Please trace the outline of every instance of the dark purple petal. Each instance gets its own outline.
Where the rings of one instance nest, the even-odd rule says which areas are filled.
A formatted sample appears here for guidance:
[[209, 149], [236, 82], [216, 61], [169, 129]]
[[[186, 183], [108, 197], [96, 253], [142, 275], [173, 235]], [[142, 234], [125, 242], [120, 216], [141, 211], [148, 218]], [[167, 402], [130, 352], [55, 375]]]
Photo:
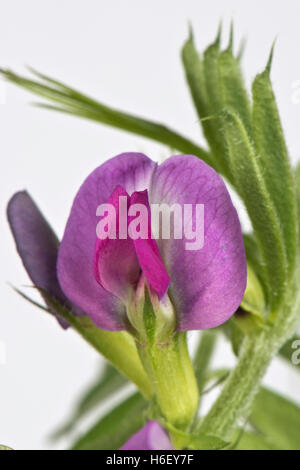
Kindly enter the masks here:
[[160, 425], [157, 421], [149, 421], [142, 429], [135, 434], [124, 444], [120, 450], [173, 450], [173, 448], [169, 438], [166, 432]]
[[[117, 187], [107, 202], [114, 208], [114, 213], [105, 217], [105, 224], [114, 227], [114, 233], [108, 233], [103, 230], [103, 234], [108, 236], [104, 239], [98, 238], [96, 242], [95, 263], [94, 267], [96, 279], [100, 285], [109, 292], [113, 294], [125, 303], [132, 297], [133, 291], [136, 287], [140, 276], [140, 269], [136, 253], [133, 242], [130, 238], [120, 238], [119, 221], [119, 215], [120, 211], [119, 202], [119, 196], [124, 197], [126, 201], [126, 207], [130, 207], [130, 197], [122, 187], [118, 186]], [[126, 227], [126, 233], [128, 226], [128, 218], [127, 211], [123, 214]]]
[[147, 191], [135, 192], [131, 197], [131, 204], [142, 204], [147, 210], [147, 238], [143, 238], [141, 237], [134, 240], [134, 244], [139, 263], [146, 278], [148, 283], [156, 293], [160, 299], [164, 296], [168, 289], [170, 283], [170, 279], [158, 249], [156, 241], [151, 236], [151, 215]]
[[[17, 249], [26, 270], [30, 278], [35, 286], [43, 290], [71, 309], [71, 305], [62, 291], [57, 279], [56, 268], [59, 241], [56, 236], [32, 199], [26, 191], [22, 191], [15, 194], [8, 203], [7, 212], [8, 220], [16, 243]], [[64, 326], [66, 322], [61, 322]]]
[[127, 153], [118, 156], [106, 162], [89, 175], [79, 190], [74, 201], [59, 251], [58, 262], [58, 273], [59, 281], [64, 292], [71, 300], [82, 308], [100, 328], [111, 330], [119, 330], [125, 328], [122, 318], [125, 314], [125, 306], [118, 298], [107, 291], [97, 281], [94, 274], [94, 256], [97, 238], [95, 229], [100, 218], [95, 215], [98, 206], [107, 202], [117, 186], [121, 186], [130, 195], [136, 191], [143, 191], [149, 187], [152, 174], [156, 164], [143, 154], [133, 153]]
[[226, 321], [236, 310], [240, 304], [246, 287], [246, 261], [241, 229], [238, 216], [225, 185], [220, 176], [210, 167], [195, 156], [187, 155], [178, 155], [168, 159], [158, 168], [154, 175], [150, 192], [151, 199], [149, 203], [186, 204], [204, 204], [204, 228], [205, 236], [203, 249], [188, 251], [185, 246], [187, 239], [158, 240], [158, 245], [166, 268], [171, 278], [169, 293], [177, 312], [179, 324], [179, 330], [192, 330], [216, 327]]

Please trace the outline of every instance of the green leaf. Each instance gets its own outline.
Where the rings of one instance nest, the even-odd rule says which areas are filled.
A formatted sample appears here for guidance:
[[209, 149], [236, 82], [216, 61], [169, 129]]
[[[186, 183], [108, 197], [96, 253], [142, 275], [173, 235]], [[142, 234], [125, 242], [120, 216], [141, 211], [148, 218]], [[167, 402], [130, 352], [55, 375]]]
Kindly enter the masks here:
[[211, 140], [209, 142], [212, 152], [218, 157], [218, 161], [220, 166], [223, 170], [224, 175], [228, 178], [229, 181], [232, 181], [230, 169], [226, 158], [227, 154], [226, 142], [225, 142], [223, 133], [220, 132], [221, 126], [221, 121], [218, 115], [224, 106], [222, 92], [220, 84], [219, 69], [220, 43], [220, 37], [218, 34], [216, 41], [205, 50], [203, 62], [204, 71], [205, 87], [207, 96], [209, 117], [212, 117], [213, 133]]
[[219, 74], [222, 102], [223, 107], [233, 108], [243, 123], [250, 137], [252, 133], [251, 112], [251, 108], [249, 98], [244, 83], [244, 81], [240, 67], [239, 61], [233, 56], [232, 51], [228, 48], [220, 54], [218, 61]]
[[106, 364], [105, 368], [99, 379], [95, 383], [87, 392], [82, 398], [78, 404], [77, 411], [77, 416], [82, 416], [108, 397], [111, 397], [112, 394], [128, 383], [127, 379], [123, 376], [113, 367], [110, 364]]
[[143, 426], [144, 422], [143, 412], [146, 410], [147, 403], [138, 392], [127, 399], [107, 414], [73, 445], [73, 450], [108, 450], [119, 449], [129, 438], [133, 434], [139, 430]]
[[226, 149], [223, 136], [218, 127], [218, 119], [214, 114], [222, 108], [221, 97], [218, 95], [219, 91], [219, 85], [218, 68], [217, 63], [219, 54], [220, 32], [219, 30], [216, 41], [205, 51], [203, 60], [199, 55], [195, 47], [192, 33], [182, 49], [182, 59], [185, 71], [187, 82], [189, 86], [192, 98], [197, 111], [204, 134], [209, 144], [212, 153], [211, 157], [212, 161], [211, 166], [224, 175], [229, 181], [231, 177], [228, 166], [225, 159]]
[[207, 372], [209, 368], [214, 350], [216, 345], [217, 335], [215, 331], [211, 330], [201, 332], [200, 340], [196, 352], [193, 363], [194, 363], [194, 369], [200, 396], [206, 382]]
[[234, 183], [232, 176], [227, 154], [227, 147], [224, 135], [221, 131], [222, 127], [222, 120], [219, 115], [224, 107], [231, 107], [239, 116], [251, 136], [252, 129], [250, 101], [245, 87], [240, 67], [239, 60], [233, 56], [232, 50], [233, 42], [233, 28], [231, 28], [230, 41], [228, 48], [222, 52], [220, 49], [220, 28], [215, 42], [205, 50], [203, 59], [200, 58], [195, 48], [192, 33], [182, 49], [182, 57], [188, 83], [194, 103], [198, 113], [204, 134], [210, 146], [213, 156], [213, 160], [215, 168], [222, 173], [232, 183]]
[[253, 99], [253, 119], [254, 141], [256, 152], [258, 156], [257, 161], [261, 169], [266, 187], [276, 211], [279, 222], [279, 227], [280, 233], [284, 242], [285, 255], [288, 263], [288, 273], [291, 274], [295, 265], [296, 241], [297, 232], [296, 219], [295, 193], [291, 168], [282, 128], [270, 79], [270, 69], [272, 54], [271, 56], [268, 65], [264, 72], [256, 76], [252, 87]]
[[56, 431], [52, 437], [53, 439], [57, 439], [66, 434], [74, 430], [79, 421], [89, 412], [99, 405], [106, 399], [110, 397], [126, 384], [128, 383], [125, 377], [119, 373], [116, 369], [109, 364], [106, 364], [104, 371], [101, 372], [100, 376], [84, 394], [79, 401], [73, 414], [70, 420], [57, 431]]
[[232, 317], [223, 325], [225, 335], [229, 340], [230, 341], [233, 353], [238, 357], [240, 352], [241, 347], [243, 343], [245, 336], [244, 332], [242, 330], [239, 326], [237, 322], [235, 322], [233, 317]]
[[265, 184], [264, 176], [256, 154], [250, 140], [246, 130], [239, 116], [234, 111], [228, 110], [223, 111], [223, 126], [228, 146], [229, 157], [232, 171], [237, 189], [245, 204], [255, 232], [260, 247], [266, 273], [266, 277], [268, 281], [268, 290], [269, 302], [271, 309], [277, 308], [285, 291], [286, 282], [287, 266], [286, 254], [284, 245], [281, 234], [280, 222], [271, 197]]
[[300, 450], [300, 435], [299, 431], [300, 427], [300, 407], [295, 403], [280, 395], [273, 391], [263, 388], [262, 388], [255, 399], [251, 417], [250, 420], [254, 427], [270, 439], [280, 450]]
[[247, 261], [251, 268], [254, 272], [260, 283], [262, 289], [266, 297], [268, 292], [267, 281], [265, 275], [265, 271], [263, 258], [261, 253], [261, 249], [257, 242], [256, 238], [254, 233], [249, 233], [243, 235], [245, 249], [246, 253]]
[[264, 436], [260, 434], [254, 432], [248, 431], [244, 431], [240, 440], [235, 448], [235, 450], [280, 450]]
[[[203, 64], [201, 59], [195, 47], [192, 31], [188, 39], [185, 43], [182, 49], [182, 60], [184, 67], [188, 84], [190, 88], [191, 95], [195, 105], [198, 114], [200, 119], [208, 116], [208, 106], [206, 94], [205, 90], [205, 86]], [[204, 126], [204, 132], [205, 130], [205, 124]]]
[[[210, 113], [206, 91], [203, 63], [195, 47], [192, 32], [191, 33], [182, 50], [182, 59], [187, 81], [196, 110], [199, 117], [203, 132], [212, 150], [216, 153], [218, 148], [215, 144], [215, 127], [213, 121], [210, 119], [204, 119], [211, 115]], [[216, 154], [211, 159], [210, 165], [214, 167], [217, 171], [219, 170], [224, 171]]]
[[264, 293], [260, 282], [251, 266], [251, 265], [248, 261], [247, 266], [247, 284], [245, 292], [241, 304], [241, 308], [245, 311], [257, 316], [259, 319], [263, 320], [265, 315], [265, 309], [266, 309]]
[[210, 159], [208, 153], [203, 149], [186, 138], [163, 125], [113, 109], [97, 101], [58, 81], [33, 71], [39, 77], [40, 81], [28, 79], [13, 72], [8, 70], [0, 70], [0, 74], [9, 81], [31, 92], [59, 105], [42, 104], [41, 106], [101, 123], [152, 139], [178, 150], [183, 153], [194, 154], [206, 161], [210, 164]]
[[189, 433], [178, 429], [168, 423], [162, 421], [162, 425], [169, 431], [171, 438], [173, 444], [176, 449], [201, 450], [219, 450], [226, 447], [230, 444], [216, 436], [203, 434], [199, 433]]

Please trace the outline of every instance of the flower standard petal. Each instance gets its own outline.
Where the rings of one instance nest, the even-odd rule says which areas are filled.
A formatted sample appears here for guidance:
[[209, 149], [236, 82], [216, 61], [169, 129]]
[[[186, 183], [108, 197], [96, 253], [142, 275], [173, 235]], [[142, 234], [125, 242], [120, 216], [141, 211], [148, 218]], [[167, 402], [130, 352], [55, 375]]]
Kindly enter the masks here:
[[141, 430], [136, 433], [124, 444], [120, 450], [173, 450], [171, 442], [166, 432], [158, 422], [153, 420], [148, 422]]
[[178, 316], [179, 330], [186, 330], [203, 329], [215, 327], [226, 321], [237, 309], [242, 299], [246, 286], [246, 261], [240, 223], [226, 186], [218, 174], [210, 167], [195, 156], [187, 155], [178, 155], [168, 159], [158, 168], [153, 177], [150, 193], [150, 203], [180, 204], [184, 213], [184, 204], [204, 204], [204, 245], [201, 249], [193, 250], [186, 250], [187, 238], [166, 240], [159, 240], [158, 245], [166, 267], [171, 278], [171, 283], [169, 291]]
[[156, 164], [143, 154], [133, 153], [127, 153], [118, 156], [106, 162], [89, 175], [79, 190], [74, 201], [59, 251], [58, 264], [58, 275], [61, 286], [66, 295], [83, 309], [100, 328], [114, 331], [124, 329], [124, 324], [122, 318], [125, 314], [125, 307], [122, 301], [102, 287], [97, 281], [94, 274], [94, 256], [97, 239], [96, 228], [98, 221], [96, 214], [99, 205], [106, 203], [117, 186], [121, 186], [128, 194], [146, 189], [149, 185]]

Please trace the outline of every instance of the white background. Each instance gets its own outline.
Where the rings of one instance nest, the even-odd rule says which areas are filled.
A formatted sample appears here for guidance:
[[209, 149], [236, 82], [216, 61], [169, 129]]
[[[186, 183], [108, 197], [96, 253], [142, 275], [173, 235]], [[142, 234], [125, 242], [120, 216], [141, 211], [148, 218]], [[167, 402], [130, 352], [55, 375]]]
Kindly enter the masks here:
[[[30, 65], [94, 96], [106, 103], [167, 124], [195, 139], [201, 139], [196, 115], [191, 103], [180, 60], [180, 49], [187, 36], [188, 21], [192, 22], [200, 51], [213, 40], [219, 21], [223, 18], [226, 38], [230, 19], [234, 18], [237, 38], [248, 37], [244, 60], [244, 68], [248, 83], [264, 67], [273, 39], [277, 39], [272, 77], [293, 162], [300, 156], [300, 135], [299, 130], [300, 106], [292, 102], [293, 83], [300, 79], [299, 45], [300, 41], [300, 4], [298, 0], [209, 0], [150, 0], [109, 0], [43, 0], [2, 0], [0, 10], [0, 66], [24, 72], [24, 65]], [[96, 353], [74, 333], [62, 331], [53, 320], [18, 297], [7, 284], [7, 280], [19, 287], [29, 283], [17, 254], [6, 222], [5, 209], [9, 197], [17, 190], [25, 188], [31, 193], [57, 232], [61, 236], [75, 192], [88, 173], [107, 158], [124, 151], [141, 150], [156, 160], [168, 155], [168, 149], [149, 141], [92, 123], [34, 108], [28, 104], [36, 98], [19, 89], [0, 83], [2, 102], [0, 106], [1, 197], [0, 366], [0, 442], [18, 449], [54, 448], [47, 437], [68, 415], [74, 402], [98, 368], [99, 360]], [[266, 381], [294, 398], [299, 396], [300, 382], [295, 371], [286, 369], [277, 361], [270, 367]], [[232, 358], [229, 346], [224, 342], [219, 348], [215, 362], [226, 366]], [[63, 441], [58, 445], [65, 448], [68, 443]]]

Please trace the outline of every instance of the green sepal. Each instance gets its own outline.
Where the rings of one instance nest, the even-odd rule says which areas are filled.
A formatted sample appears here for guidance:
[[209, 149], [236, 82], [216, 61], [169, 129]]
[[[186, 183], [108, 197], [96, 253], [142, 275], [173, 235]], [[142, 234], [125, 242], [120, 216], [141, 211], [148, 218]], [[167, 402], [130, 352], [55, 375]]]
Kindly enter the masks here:
[[161, 416], [170, 424], [180, 429], [185, 430], [189, 427], [196, 413], [198, 406], [199, 394], [196, 379], [188, 351], [185, 332], [176, 332], [168, 342], [164, 344], [156, 343], [154, 334], [146, 344], [137, 343], [138, 349], [142, 363], [154, 388], [154, 392], [153, 396], [159, 408]]
[[163, 344], [167, 343], [172, 336], [176, 328], [176, 315], [172, 304], [167, 293], [161, 301], [157, 295], [147, 284], [145, 277], [141, 276], [135, 292], [133, 292], [131, 300], [129, 300], [126, 307], [127, 317], [129, 321], [129, 327], [132, 334], [140, 344], [146, 344], [151, 343]]

